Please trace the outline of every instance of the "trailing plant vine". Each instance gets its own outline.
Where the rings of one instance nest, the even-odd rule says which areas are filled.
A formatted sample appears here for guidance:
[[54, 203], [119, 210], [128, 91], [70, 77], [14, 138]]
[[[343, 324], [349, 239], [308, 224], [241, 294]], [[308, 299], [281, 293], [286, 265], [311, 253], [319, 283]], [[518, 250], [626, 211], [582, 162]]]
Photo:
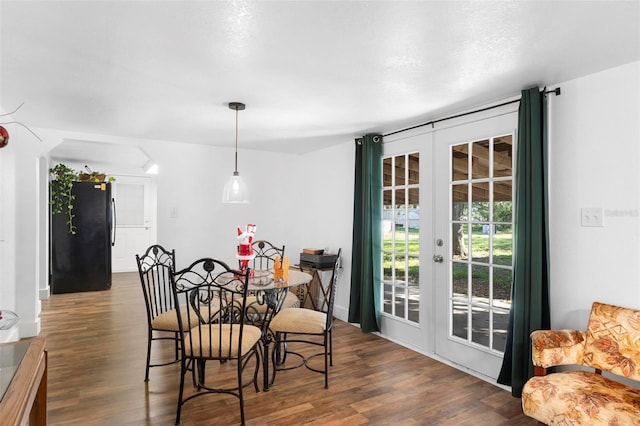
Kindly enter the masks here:
[[48, 171], [55, 177], [50, 183], [51, 202], [51, 214], [67, 214], [67, 223], [70, 234], [75, 235], [76, 229], [73, 223], [74, 216], [73, 209], [73, 202], [75, 198], [72, 192], [73, 183], [78, 180], [78, 172], [62, 163], [59, 163]]

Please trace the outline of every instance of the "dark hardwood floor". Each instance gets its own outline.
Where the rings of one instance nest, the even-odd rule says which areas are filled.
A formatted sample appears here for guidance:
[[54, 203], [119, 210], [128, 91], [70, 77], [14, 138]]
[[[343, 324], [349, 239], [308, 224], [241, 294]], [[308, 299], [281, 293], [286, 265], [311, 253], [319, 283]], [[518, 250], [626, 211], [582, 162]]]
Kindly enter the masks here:
[[[334, 364], [330, 372], [330, 389], [324, 389], [322, 375], [303, 369], [282, 372], [269, 392], [255, 393], [251, 386], [245, 393], [245, 411], [248, 425], [532, 425], [537, 423], [521, 414], [520, 402], [504, 390], [377, 336], [362, 333], [353, 326], [337, 320], [334, 332]], [[179, 365], [151, 368], [149, 383], [144, 382], [146, 339], [146, 318], [137, 273], [122, 273], [114, 275], [112, 290], [107, 291], [54, 295], [42, 304], [42, 336], [46, 337], [49, 352], [48, 425], [174, 425], [179, 377]], [[237, 398], [224, 395], [208, 395], [188, 402], [183, 408], [182, 425], [232, 425], [240, 422]], [[154, 347], [154, 359], [166, 358], [171, 352], [170, 344], [162, 343]], [[220, 370], [208, 376], [233, 381], [233, 375]]]

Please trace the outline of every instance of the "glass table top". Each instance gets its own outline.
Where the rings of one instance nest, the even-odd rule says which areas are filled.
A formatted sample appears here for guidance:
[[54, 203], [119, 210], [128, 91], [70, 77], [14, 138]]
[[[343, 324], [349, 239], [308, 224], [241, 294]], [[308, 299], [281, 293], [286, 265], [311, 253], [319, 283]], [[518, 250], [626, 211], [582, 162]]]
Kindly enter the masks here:
[[1, 401], [12, 380], [30, 344], [28, 341], [19, 341], [19, 342], [8, 344], [4, 344], [0, 345], [0, 399]]

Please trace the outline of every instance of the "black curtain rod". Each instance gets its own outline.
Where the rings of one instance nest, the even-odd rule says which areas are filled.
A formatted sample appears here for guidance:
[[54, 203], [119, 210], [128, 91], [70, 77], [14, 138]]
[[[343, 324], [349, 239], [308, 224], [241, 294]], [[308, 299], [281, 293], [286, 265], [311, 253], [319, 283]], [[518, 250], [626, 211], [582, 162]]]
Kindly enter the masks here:
[[[393, 135], [425, 126], [432, 125], [444, 121], [469, 115], [481, 112], [515, 103], [520, 101], [520, 99], [517, 99], [510, 101], [488, 107], [455, 115], [431, 121], [389, 133], [383, 135], [383, 137], [387, 137]], [[561, 95], [561, 91], [560, 87], [554, 89], [548, 90], [544, 89], [543, 91], [544, 95], [553, 93], [558, 96]]]

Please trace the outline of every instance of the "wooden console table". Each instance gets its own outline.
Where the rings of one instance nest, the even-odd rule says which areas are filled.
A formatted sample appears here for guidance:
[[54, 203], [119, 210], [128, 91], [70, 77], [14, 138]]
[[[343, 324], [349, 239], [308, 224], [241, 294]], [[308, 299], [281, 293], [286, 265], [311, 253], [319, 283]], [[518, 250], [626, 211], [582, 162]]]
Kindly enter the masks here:
[[[0, 385], [0, 422], [3, 426], [26, 425], [46, 425], [47, 419], [47, 359], [46, 340], [42, 338], [35, 338], [0, 345], [0, 375], [3, 379]], [[12, 373], [12, 376], [5, 377]]]

